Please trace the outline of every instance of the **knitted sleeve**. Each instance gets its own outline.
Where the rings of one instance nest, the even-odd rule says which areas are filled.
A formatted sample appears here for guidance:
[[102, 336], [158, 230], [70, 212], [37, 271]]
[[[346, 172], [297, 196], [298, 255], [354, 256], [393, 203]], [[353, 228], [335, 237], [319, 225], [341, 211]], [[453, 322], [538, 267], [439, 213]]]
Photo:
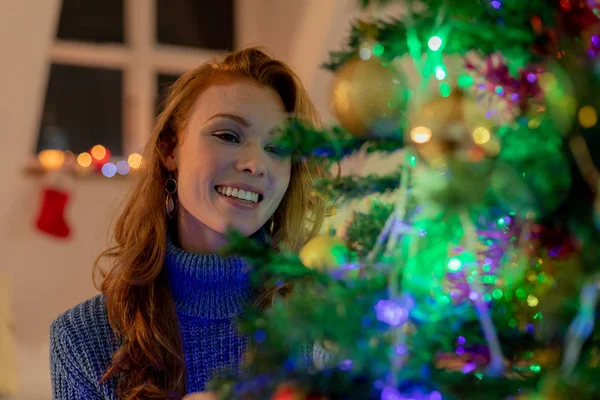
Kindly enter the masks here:
[[53, 400], [101, 400], [103, 397], [97, 386], [85, 373], [85, 367], [78, 362], [82, 350], [74, 344], [63, 315], [53, 322], [50, 329], [50, 369], [52, 386]]

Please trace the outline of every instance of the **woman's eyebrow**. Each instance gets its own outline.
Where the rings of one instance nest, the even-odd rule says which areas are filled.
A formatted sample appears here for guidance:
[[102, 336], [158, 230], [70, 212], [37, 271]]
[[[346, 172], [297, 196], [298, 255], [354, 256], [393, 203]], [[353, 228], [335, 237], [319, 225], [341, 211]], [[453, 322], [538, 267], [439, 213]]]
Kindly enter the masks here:
[[225, 118], [230, 119], [246, 127], [250, 127], [252, 125], [249, 121], [242, 117], [237, 115], [226, 113], [219, 113], [212, 116], [205, 121], [205, 123], [206, 123], [213, 119], [218, 118]]

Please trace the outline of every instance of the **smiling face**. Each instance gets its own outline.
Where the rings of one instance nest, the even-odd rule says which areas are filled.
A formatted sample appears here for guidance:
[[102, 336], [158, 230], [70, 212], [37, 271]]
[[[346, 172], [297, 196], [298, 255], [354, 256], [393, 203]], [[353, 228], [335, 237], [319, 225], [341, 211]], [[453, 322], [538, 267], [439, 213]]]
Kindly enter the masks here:
[[290, 182], [291, 159], [284, 156], [272, 143], [271, 131], [285, 118], [286, 113], [280, 96], [272, 89], [249, 80], [232, 78], [224, 82], [210, 86], [201, 93], [195, 103], [184, 131], [180, 133], [180, 141], [173, 154], [166, 159], [168, 170], [177, 171], [178, 195], [178, 232], [180, 245], [186, 250], [200, 252], [214, 252], [225, 243], [225, 234], [230, 227], [248, 236], [260, 229], [275, 212], [282, 200]]

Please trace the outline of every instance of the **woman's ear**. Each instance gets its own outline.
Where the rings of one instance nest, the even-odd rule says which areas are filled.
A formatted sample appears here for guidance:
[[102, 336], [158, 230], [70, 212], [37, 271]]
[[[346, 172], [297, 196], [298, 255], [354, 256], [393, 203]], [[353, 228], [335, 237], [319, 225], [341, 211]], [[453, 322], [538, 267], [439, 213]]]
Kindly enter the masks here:
[[169, 172], [174, 172], [178, 169], [177, 154], [177, 149], [175, 149], [167, 155], [164, 160], [165, 166]]

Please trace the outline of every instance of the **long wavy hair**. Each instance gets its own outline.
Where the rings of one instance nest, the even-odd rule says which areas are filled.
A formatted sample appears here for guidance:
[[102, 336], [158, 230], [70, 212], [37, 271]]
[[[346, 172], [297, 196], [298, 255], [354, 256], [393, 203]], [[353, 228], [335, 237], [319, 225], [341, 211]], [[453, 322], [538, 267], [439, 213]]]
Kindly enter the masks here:
[[[166, 250], [166, 235], [170, 228], [165, 209], [165, 183], [168, 178], [165, 160], [178, 144], [195, 102], [202, 90], [222, 79], [240, 78], [252, 80], [273, 89], [279, 94], [286, 111], [319, 125], [318, 114], [298, 77], [288, 66], [256, 48], [246, 48], [209, 62], [181, 76], [173, 85], [156, 122], [143, 156], [142, 166], [122, 212], [115, 223], [114, 243], [98, 257], [94, 265], [95, 284], [105, 297], [109, 321], [119, 339], [120, 347], [113, 355], [112, 362], [101, 380], [118, 379], [117, 396], [123, 399], [178, 399], [186, 394], [186, 371], [178, 320], [163, 267]], [[266, 225], [270, 229], [274, 246], [280, 246], [297, 251], [312, 237], [318, 233], [325, 215], [325, 203], [319, 198], [311, 195], [311, 188], [315, 178], [326, 176], [326, 170], [304, 160], [297, 160], [292, 165], [290, 183], [280, 205]], [[277, 290], [272, 288], [263, 290], [261, 297], [264, 304]], [[102, 269], [99, 263], [108, 259], [108, 268]]]

